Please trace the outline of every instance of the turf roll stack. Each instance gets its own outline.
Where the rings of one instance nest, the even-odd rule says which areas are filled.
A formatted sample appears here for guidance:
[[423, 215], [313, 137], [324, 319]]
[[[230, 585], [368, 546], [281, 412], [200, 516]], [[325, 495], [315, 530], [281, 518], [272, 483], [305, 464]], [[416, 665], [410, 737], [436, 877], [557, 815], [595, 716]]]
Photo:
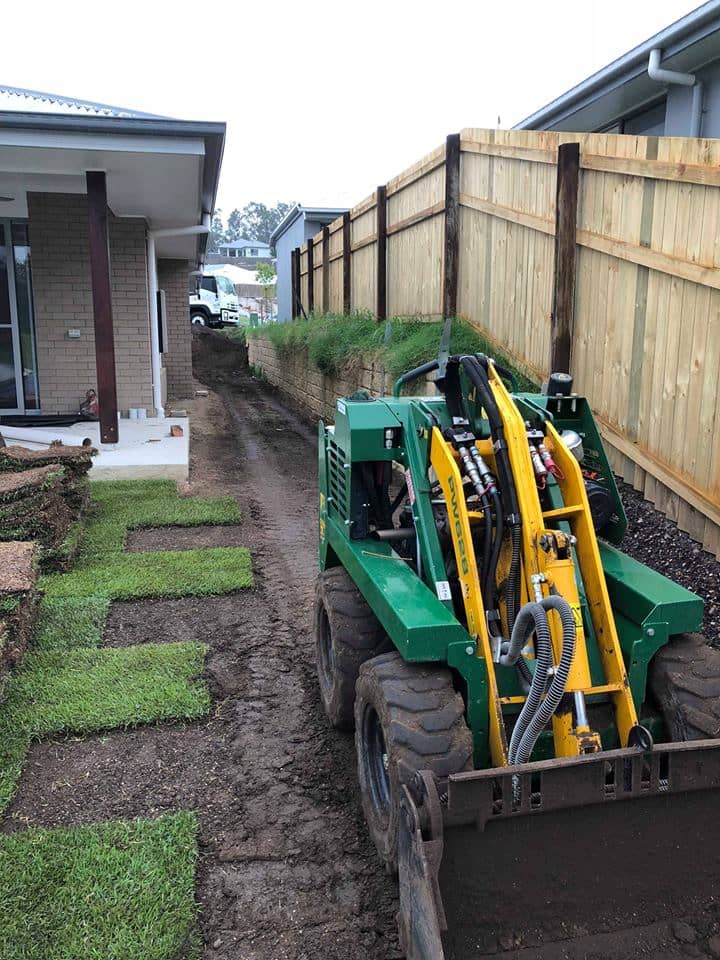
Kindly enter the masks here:
[[40, 549], [40, 563], [43, 570], [65, 570], [75, 557], [79, 545], [81, 530], [81, 516], [89, 501], [89, 486], [86, 474], [92, 463], [93, 448], [84, 447], [67, 447], [57, 444], [43, 450], [30, 450], [15, 446], [0, 449], [0, 542], [36, 540]]
[[28, 646], [32, 633], [38, 609], [38, 595], [36, 590], [37, 570], [37, 546], [31, 542], [12, 542], [0, 543], [0, 699], [2, 699], [5, 682], [10, 668], [19, 662]]

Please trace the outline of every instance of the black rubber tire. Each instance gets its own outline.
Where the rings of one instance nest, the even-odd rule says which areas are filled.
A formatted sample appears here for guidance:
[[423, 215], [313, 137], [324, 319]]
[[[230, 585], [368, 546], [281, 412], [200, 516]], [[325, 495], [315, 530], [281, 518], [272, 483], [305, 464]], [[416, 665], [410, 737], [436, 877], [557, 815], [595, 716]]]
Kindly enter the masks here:
[[369, 606], [344, 567], [334, 567], [321, 572], [317, 580], [314, 625], [317, 668], [321, 697], [325, 711], [334, 727], [351, 732], [354, 727], [354, 706], [356, 681], [362, 663], [392, 648], [392, 644]]
[[[355, 740], [362, 805], [370, 834], [380, 856], [389, 872], [396, 871], [400, 800], [402, 786], [410, 782], [418, 770], [429, 770], [442, 780], [451, 774], [472, 769], [473, 739], [464, 717], [464, 700], [454, 688], [451, 672], [438, 666], [406, 663], [396, 651], [378, 657], [361, 667], [356, 689], [355, 710]], [[378, 726], [382, 740], [378, 741]]]
[[684, 634], [672, 637], [669, 643], [658, 652], [651, 662], [649, 670], [649, 688], [661, 712], [673, 742], [679, 742], [720, 737], [720, 651], [708, 645], [700, 634]]
[[191, 318], [191, 324], [197, 325], [208, 326], [210, 325], [208, 316], [205, 311], [199, 310], [201, 311], [192, 311], [190, 316]]

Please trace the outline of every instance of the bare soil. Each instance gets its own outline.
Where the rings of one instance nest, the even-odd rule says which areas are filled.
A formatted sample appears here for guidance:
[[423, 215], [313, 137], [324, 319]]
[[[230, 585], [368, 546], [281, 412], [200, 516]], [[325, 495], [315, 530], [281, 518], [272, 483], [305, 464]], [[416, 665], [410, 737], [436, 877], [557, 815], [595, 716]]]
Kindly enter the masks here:
[[[207, 675], [214, 701], [209, 719], [189, 725], [171, 724], [42, 743], [32, 748], [16, 798], [1, 828], [7, 830], [156, 814], [184, 807], [198, 811], [201, 849], [197, 890], [206, 960], [389, 960], [400, 957], [395, 928], [396, 886], [384, 873], [366, 835], [357, 792], [352, 738], [331, 730], [321, 710], [316, 686], [310, 625], [316, 570], [316, 456], [314, 428], [285, 405], [269, 386], [249, 375], [242, 352], [217, 333], [194, 327], [195, 374], [209, 394], [192, 402], [191, 480], [185, 493], [236, 495], [244, 514], [236, 527], [137, 531], [130, 536], [130, 549], [166, 549], [243, 543], [252, 550], [256, 587], [232, 596], [113, 604], [104, 639], [114, 645], [194, 639], [208, 643]], [[542, 948], [528, 948], [520, 939], [498, 940], [492, 951], [521, 959], [600, 958], [720, 956], [720, 941], [714, 915], [617, 929], [595, 936], [563, 926], [564, 918], [547, 918], [556, 932]], [[617, 896], [623, 898], [622, 879], [617, 878]]]

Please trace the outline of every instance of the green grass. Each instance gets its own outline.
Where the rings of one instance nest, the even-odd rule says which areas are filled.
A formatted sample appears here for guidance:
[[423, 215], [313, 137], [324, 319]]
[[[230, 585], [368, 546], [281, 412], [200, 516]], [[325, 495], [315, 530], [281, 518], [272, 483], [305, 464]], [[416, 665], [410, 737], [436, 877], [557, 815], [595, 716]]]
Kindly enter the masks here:
[[0, 925], [0, 957], [4, 960], [179, 960], [193, 939], [196, 910], [193, 893], [197, 847], [195, 814], [183, 812], [155, 819], [58, 829], [33, 829], [0, 837], [0, 902], [3, 916]]
[[241, 323], [237, 326], [224, 327], [218, 331], [222, 335], [233, 341], [237, 342], [244, 343], [246, 339], [246, 330], [249, 329], [249, 319], [241, 318]]
[[244, 548], [207, 548], [178, 551], [164, 551], [140, 553], [121, 553], [100, 558], [89, 564], [81, 565], [67, 574], [51, 574], [41, 578], [40, 585], [46, 596], [52, 598], [67, 597], [100, 596], [115, 600], [127, 600], [148, 597], [172, 597], [221, 594], [252, 586], [252, 567], [249, 551]]
[[[383, 361], [393, 378], [422, 363], [437, 357], [443, 325], [443, 321], [425, 321], [414, 318], [390, 318], [391, 333], [389, 341], [385, 344], [385, 323], [379, 323], [368, 313], [346, 314], [313, 314], [306, 319], [298, 319], [292, 323], [274, 324], [248, 330], [247, 336], [269, 337], [279, 354], [292, 354], [301, 349], [307, 349], [310, 361], [323, 373], [329, 376], [337, 376], [351, 362], [362, 355], [373, 354]], [[537, 388], [536, 382], [517, 367], [504, 352], [495, 347], [463, 319], [455, 319], [452, 325], [450, 349], [452, 353], [477, 352], [487, 353], [513, 372], [521, 390], [533, 390]]]
[[104, 628], [111, 602], [109, 598], [101, 596], [81, 596], [79, 597], [43, 597], [41, 601], [39, 621], [34, 638], [34, 646], [36, 650], [63, 649], [78, 647], [99, 647], [102, 641]]
[[174, 481], [154, 480], [122, 481], [98, 481], [92, 484], [92, 507], [86, 531], [81, 543], [78, 564], [85, 566], [108, 554], [118, 554], [124, 551], [129, 530], [153, 527], [176, 526], [216, 525], [236, 523], [240, 520], [240, 509], [233, 497], [179, 497]]
[[9, 692], [0, 712], [0, 813], [13, 796], [26, 751], [31, 741], [64, 733], [79, 734], [166, 720], [194, 720], [206, 715], [209, 709], [209, 695], [205, 683], [200, 680], [206, 649], [205, 645], [192, 642], [166, 644], [144, 644], [125, 648], [49, 650], [29, 654], [9, 684]]

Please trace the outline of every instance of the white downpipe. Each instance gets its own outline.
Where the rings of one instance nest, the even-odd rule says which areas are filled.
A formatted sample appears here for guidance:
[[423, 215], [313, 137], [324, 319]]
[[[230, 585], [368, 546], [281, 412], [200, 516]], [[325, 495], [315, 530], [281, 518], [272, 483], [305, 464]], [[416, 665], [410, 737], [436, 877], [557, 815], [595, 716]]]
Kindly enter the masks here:
[[695, 74], [684, 73], [662, 68], [661, 63], [662, 51], [659, 47], [650, 51], [647, 73], [651, 80], [670, 85], [680, 85], [692, 87], [691, 126], [690, 137], [699, 137], [702, 123], [703, 85], [701, 81], [697, 81]]
[[153, 403], [158, 418], [165, 418], [165, 413], [162, 401], [162, 368], [159, 339], [157, 305], [157, 292], [158, 288], [157, 275], [156, 239], [166, 237], [206, 234], [210, 231], [209, 216], [203, 215], [203, 225], [195, 225], [178, 228], [165, 228], [149, 231], [147, 235], [148, 243], [147, 253], [148, 263], [149, 308], [150, 318], [151, 352]]
[[669, 84], [678, 84], [692, 87], [695, 83], [695, 75], [665, 69], [660, 66], [662, 53], [662, 49], [656, 48], [650, 51], [648, 66], [648, 74], [651, 79], [657, 82]]

